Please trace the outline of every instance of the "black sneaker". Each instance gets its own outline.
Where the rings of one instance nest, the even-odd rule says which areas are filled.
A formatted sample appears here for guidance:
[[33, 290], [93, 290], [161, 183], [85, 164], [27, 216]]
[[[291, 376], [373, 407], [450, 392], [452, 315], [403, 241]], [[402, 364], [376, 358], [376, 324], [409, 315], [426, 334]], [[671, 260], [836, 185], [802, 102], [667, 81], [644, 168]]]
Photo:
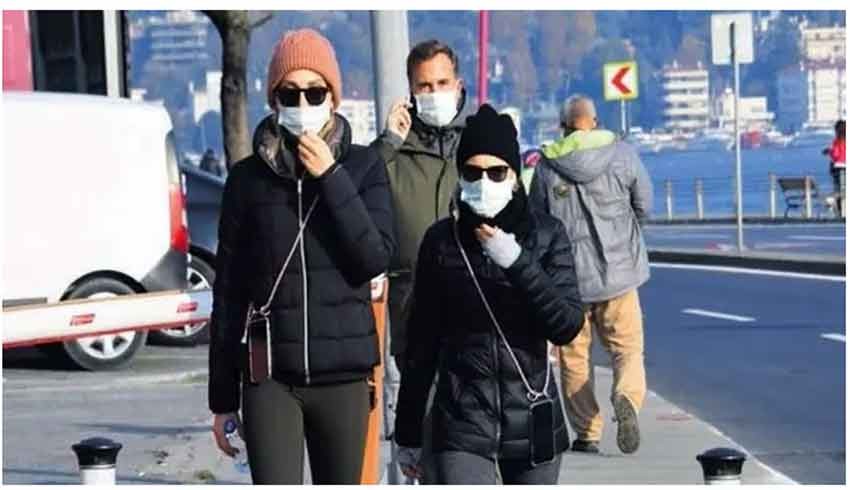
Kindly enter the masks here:
[[598, 442], [594, 441], [576, 440], [572, 443], [571, 450], [575, 452], [580, 452], [596, 454], [600, 453]]
[[614, 409], [618, 425], [617, 436], [617, 443], [620, 450], [626, 454], [634, 453], [638, 448], [640, 444], [640, 435], [637, 414], [631, 403], [624, 395], [617, 395], [614, 401]]

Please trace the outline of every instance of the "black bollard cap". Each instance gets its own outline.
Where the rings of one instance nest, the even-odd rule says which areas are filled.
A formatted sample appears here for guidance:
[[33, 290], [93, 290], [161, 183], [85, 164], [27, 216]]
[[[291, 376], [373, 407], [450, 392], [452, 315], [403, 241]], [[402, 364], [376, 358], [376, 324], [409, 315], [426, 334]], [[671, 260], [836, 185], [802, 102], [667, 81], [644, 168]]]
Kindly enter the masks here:
[[76, 453], [80, 467], [103, 466], [110, 466], [115, 465], [118, 453], [122, 445], [109, 439], [100, 437], [97, 437], [84, 440], [72, 446], [73, 451]]
[[740, 451], [730, 448], [715, 448], [698, 455], [696, 458], [702, 466], [705, 478], [739, 476], [742, 472], [743, 463], [746, 459], [746, 455]]

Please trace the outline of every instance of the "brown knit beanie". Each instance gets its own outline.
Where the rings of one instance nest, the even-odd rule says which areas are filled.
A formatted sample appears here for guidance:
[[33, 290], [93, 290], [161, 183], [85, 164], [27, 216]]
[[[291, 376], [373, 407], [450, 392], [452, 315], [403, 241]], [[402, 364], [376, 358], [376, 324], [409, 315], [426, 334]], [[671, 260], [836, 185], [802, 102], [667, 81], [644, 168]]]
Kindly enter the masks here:
[[286, 32], [275, 45], [268, 69], [267, 90], [268, 103], [271, 108], [277, 108], [274, 93], [280, 83], [287, 73], [300, 69], [310, 69], [320, 74], [324, 79], [330, 88], [333, 96], [333, 108], [337, 108], [341, 101], [342, 83], [340, 71], [333, 47], [327, 39], [315, 30], [306, 28], [298, 30]]

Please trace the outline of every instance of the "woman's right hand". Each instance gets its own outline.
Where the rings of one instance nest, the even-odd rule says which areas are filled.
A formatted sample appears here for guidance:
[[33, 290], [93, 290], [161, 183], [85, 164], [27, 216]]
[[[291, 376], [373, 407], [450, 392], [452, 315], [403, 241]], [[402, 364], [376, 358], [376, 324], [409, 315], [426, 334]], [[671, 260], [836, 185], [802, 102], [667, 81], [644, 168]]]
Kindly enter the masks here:
[[241, 421], [237, 413], [233, 412], [234, 413], [214, 414], [213, 431], [216, 442], [219, 449], [230, 457], [235, 457], [237, 451], [229, 442], [225, 434], [225, 423], [230, 419], [235, 419], [237, 426], [237, 430], [240, 437], [244, 437]]
[[421, 455], [421, 448], [414, 448], [399, 446], [398, 449], [398, 459], [401, 470], [404, 475], [410, 478], [421, 479], [423, 475], [423, 471], [420, 463]]

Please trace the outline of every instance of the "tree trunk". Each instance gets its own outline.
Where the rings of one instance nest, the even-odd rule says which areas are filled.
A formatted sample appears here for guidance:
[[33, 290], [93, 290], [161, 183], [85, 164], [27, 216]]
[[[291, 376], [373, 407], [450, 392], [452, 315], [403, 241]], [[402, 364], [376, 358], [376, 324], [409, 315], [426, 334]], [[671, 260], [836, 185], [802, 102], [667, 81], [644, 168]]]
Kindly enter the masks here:
[[222, 70], [221, 91], [222, 123], [225, 157], [228, 170], [232, 168], [233, 164], [252, 153], [250, 133], [247, 117], [247, 99], [246, 82], [247, 61], [251, 27], [246, 11], [204, 11], [217, 28], [222, 40]]

